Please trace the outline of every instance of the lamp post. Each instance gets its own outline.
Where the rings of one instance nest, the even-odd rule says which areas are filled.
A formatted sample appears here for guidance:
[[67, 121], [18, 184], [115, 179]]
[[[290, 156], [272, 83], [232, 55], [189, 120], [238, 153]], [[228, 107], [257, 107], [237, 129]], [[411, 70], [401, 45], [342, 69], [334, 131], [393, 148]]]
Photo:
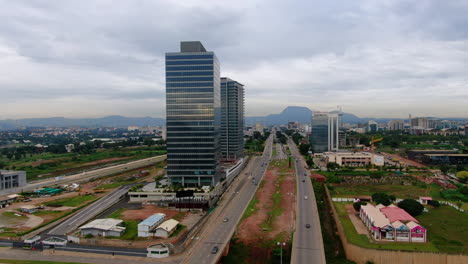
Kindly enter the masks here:
[[286, 243], [284, 242], [277, 242], [277, 245], [280, 246], [280, 262], [281, 264], [283, 263], [282, 260], [282, 247], [286, 245]]

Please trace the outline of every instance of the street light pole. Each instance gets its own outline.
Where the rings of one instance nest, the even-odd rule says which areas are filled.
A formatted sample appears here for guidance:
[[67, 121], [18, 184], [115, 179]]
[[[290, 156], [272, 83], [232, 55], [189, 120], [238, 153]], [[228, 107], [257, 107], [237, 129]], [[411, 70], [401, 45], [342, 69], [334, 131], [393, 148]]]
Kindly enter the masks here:
[[284, 242], [277, 242], [277, 245], [280, 246], [280, 264], [284, 263], [282, 261], [282, 247], [286, 245], [286, 243]]

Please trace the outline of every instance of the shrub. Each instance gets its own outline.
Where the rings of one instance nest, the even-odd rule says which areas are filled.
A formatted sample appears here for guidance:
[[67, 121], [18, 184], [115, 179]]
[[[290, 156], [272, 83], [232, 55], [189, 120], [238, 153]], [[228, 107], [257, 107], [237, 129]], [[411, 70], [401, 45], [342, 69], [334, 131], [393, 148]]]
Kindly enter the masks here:
[[89, 239], [89, 238], [93, 238], [93, 235], [91, 234], [86, 234], [84, 237], [84, 238]]
[[404, 199], [404, 200], [398, 203], [398, 207], [402, 208], [403, 209], [411, 215], [414, 216], [420, 215], [423, 212], [424, 208], [419, 202], [413, 199]]
[[441, 206], [440, 205], [439, 201], [435, 200], [430, 200], [429, 199], [428, 204], [436, 208], [437, 207]]
[[364, 205], [368, 204], [365, 202], [359, 201], [354, 203], [353, 202], [353, 206], [355, 210], [359, 212], [360, 211], [360, 207], [363, 205]]

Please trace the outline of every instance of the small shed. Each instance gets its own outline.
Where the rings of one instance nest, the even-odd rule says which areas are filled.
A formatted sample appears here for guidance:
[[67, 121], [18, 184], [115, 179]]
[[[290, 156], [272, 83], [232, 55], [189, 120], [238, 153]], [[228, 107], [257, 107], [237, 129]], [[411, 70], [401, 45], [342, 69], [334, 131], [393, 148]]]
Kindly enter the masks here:
[[155, 229], [155, 233], [154, 236], [157, 237], [167, 238], [175, 231], [177, 226], [179, 223], [179, 222], [173, 219], [170, 219], [164, 222], [159, 226]]
[[170, 251], [170, 249], [165, 245], [161, 243], [159, 243], [157, 244], [151, 245], [147, 247], [147, 257], [152, 258], [162, 258], [169, 257]]
[[430, 201], [432, 201], [432, 197], [420, 197], [419, 200], [421, 204], [427, 205], [429, 202]]
[[38, 211], [39, 210], [39, 206], [29, 205], [24, 205], [26, 206], [21, 206], [20, 209], [22, 212], [32, 214]]
[[123, 220], [117, 219], [106, 218], [104, 219], [96, 219], [89, 223], [84, 225], [79, 228], [83, 236], [90, 234], [94, 236], [109, 236], [120, 237], [124, 233], [126, 228], [122, 226]]

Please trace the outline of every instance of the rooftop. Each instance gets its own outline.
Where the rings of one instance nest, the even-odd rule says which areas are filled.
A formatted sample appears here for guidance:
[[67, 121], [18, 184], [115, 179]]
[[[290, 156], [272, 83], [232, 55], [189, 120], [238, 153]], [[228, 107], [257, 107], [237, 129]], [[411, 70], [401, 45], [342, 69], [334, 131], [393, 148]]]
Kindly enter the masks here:
[[165, 230], [170, 231], [176, 227], [179, 223], [179, 222], [173, 219], [170, 219], [164, 222], [159, 226], [157, 227], [158, 229], [161, 228]]
[[162, 220], [166, 217], [166, 215], [161, 213], [156, 213], [147, 218], [143, 221], [138, 224], [139, 225], [143, 225], [152, 226]]
[[[106, 218], [104, 219], [97, 219], [90, 222], [80, 227], [79, 229], [86, 229], [91, 228], [103, 230], [113, 230], [117, 228], [118, 226], [120, 224], [124, 221], [123, 220], [117, 219]], [[117, 229], [120, 229], [124, 227], [120, 227]]]
[[389, 219], [390, 223], [392, 223], [396, 221], [408, 221], [419, 222], [414, 217], [409, 214], [404, 210], [398, 207], [384, 207], [386, 208], [381, 208], [380, 211]]

